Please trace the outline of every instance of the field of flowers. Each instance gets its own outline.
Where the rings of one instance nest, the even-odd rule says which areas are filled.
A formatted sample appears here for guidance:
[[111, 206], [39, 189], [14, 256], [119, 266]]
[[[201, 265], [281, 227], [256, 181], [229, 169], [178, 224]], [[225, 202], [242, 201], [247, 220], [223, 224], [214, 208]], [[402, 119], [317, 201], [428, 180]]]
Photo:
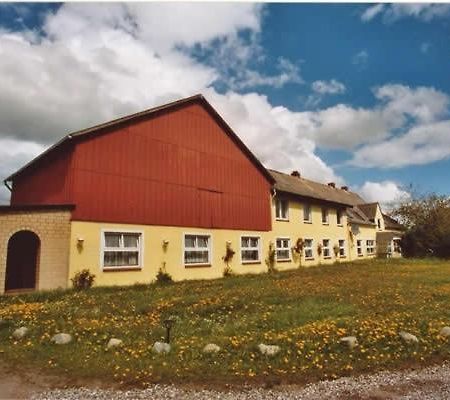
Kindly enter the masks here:
[[[450, 324], [450, 262], [390, 260], [316, 267], [281, 273], [232, 277], [214, 281], [193, 281], [161, 286], [155, 284], [113, 288], [97, 288], [78, 292], [73, 290], [0, 297], [0, 357], [12, 365], [22, 365], [55, 371], [80, 378], [98, 378], [127, 385], [141, 385], [150, 382], [195, 382], [228, 383], [277, 381], [290, 382], [303, 382], [383, 369], [426, 364], [450, 358], [450, 341], [439, 336], [440, 328]], [[153, 343], [164, 338], [165, 332], [161, 322], [168, 317], [176, 320], [172, 333], [172, 351], [166, 355], [155, 355], [151, 350]], [[282, 351], [274, 357], [261, 356], [256, 346], [260, 343], [280, 345]], [[49, 338], [61, 331], [72, 334], [75, 340], [67, 345], [58, 346], [51, 343]], [[419, 337], [419, 344], [406, 346], [397, 335], [402, 329]], [[338, 343], [340, 338], [351, 334], [358, 338], [359, 346], [352, 351]], [[12, 330], [23, 325], [30, 328], [29, 336], [19, 341], [13, 340]], [[123, 339], [123, 347], [107, 351], [106, 344], [111, 337]], [[222, 348], [218, 354], [203, 354], [202, 349], [207, 343], [215, 343]]]

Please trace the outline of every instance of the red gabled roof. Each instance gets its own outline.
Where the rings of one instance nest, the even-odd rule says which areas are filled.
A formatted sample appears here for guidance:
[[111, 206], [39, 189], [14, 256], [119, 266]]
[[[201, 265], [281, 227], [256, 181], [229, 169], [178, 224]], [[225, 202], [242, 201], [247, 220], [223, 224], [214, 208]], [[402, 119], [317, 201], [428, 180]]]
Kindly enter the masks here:
[[158, 115], [158, 113], [164, 112], [193, 103], [198, 102], [203, 105], [206, 109], [234, 142], [268, 181], [272, 184], [275, 182], [272, 176], [232, 129], [206, 99], [203, 95], [199, 94], [193, 96], [155, 107], [133, 114], [123, 117], [85, 129], [68, 134], [56, 143], [14, 173], [7, 177], [4, 181], [5, 183], [12, 180], [26, 170], [35, 165], [45, 158], [51, 153], [58, 150], [68, 143], [79, 138], [83, 138], [102, 133], [109, 129], [138, 120]]

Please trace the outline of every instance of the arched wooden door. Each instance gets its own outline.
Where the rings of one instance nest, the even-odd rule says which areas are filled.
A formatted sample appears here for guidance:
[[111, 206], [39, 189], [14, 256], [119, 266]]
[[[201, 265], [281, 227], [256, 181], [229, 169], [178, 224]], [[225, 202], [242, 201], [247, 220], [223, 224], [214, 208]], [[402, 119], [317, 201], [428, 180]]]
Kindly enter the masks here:
[[24, 230], [17, 232], [9, 238], [7, 253], [5, 291], [21, 289], [32, 289], [36, 288], [36, 283], [40, 245], [40, 238], [33, 232]]

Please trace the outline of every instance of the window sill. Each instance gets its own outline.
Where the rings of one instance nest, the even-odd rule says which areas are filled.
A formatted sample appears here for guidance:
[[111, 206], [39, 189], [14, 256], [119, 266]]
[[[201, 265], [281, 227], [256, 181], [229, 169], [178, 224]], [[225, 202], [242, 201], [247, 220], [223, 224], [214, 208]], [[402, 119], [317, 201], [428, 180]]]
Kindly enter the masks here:
[[341, 224], [337, 224], [338, 227], [343, 227], [345, 225]]
[[312, 224], [312, 221], [308, 220], [303, 220], [303, 223], [308, 224]]
[[280, 218], [276, 218], [276, 221], [287, 222], [289, 222], [289, 219]]
[[329, 225], [329, 222], [322, 222], [322, 225]]
[[324, 256], [324, 259], [330, 259], [333, 257], [329, 256]]
[[305, 261], [314, 261], [314, 257], [307, 257], [309, 258], [305, 258]]
[[277, 263], [279, 263], [292, 262], [292, 259], [280, 259], [282, 260], [277, 259], [277, 261], [276, 259]]
[[261, 264], [261, 261], [260, 260], [256, 261], [256, 260], [254, 261], [241, 261], [241, 263], [245, 265], [250, 264], [250, 265], [253, 264]]
[[340, 255], [339, 258], [347, 258], [346, 255]]
[[104, 272], [111, 272], [128, 271], [138, 271], [142, 270], [142, 267], [133, 267], [129, 266], [131, 267], [103, 267], [102, 270]]
[[184, 267], [187, 268], [208, 268], [212, 266], [209, 262], [208, 264], [185, 264]]

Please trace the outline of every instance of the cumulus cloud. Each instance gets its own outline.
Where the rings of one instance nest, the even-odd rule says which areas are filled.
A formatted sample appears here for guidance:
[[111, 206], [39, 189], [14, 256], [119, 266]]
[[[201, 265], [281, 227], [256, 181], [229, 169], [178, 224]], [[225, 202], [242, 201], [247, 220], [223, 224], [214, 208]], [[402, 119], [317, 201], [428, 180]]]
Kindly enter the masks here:
[[367, 181], [360, 187], [356, 189], [359, 194], [368, 202], [379, 202], [383, 210], [387, 210], [395, 204], [410, 198], [410, 193], [407, 191], [401, 188], [401, 186], [395, 182], [387, 180], [386, 181], [378, 182]]
[[334, 79], [327, 81], [319, 80], [312, 83], [311, 87], [313, 91], [319, 94], [341, 94], [345, 92], [346, 88], [344, 84]]
[[378, 16], [382, 16], [384, 23], [392, 23], [403, 18], [415, 18], [423, 21], [428, 22], [436, 18], [443, 18], [450, 15], [450, 4], [416, 3], [395, 3], [389, 5], [379, 4], [368, 7], [361, 15], [361, 19], [365, 22], [371, 21]]

